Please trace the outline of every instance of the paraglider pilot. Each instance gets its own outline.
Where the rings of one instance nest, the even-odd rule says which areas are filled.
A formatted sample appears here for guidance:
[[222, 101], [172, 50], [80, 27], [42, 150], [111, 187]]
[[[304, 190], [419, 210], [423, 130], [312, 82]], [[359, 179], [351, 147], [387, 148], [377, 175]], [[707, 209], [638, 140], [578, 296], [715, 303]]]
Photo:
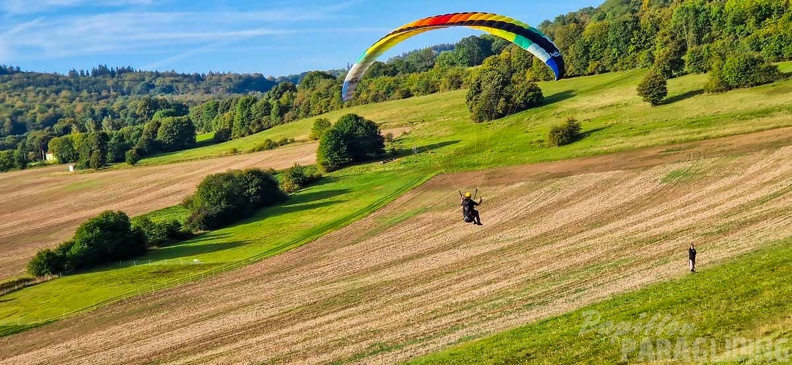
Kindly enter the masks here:
[[475, 206], [480, 205], [484, 199], [480, 197], [478, 202], [474, 201], [470, 192], [466, 192], [461, 202], [464, 221], [469, 223], [472, 222], [476, 225], [482, 225], [480, 219], [479, 212], [475, 208]]

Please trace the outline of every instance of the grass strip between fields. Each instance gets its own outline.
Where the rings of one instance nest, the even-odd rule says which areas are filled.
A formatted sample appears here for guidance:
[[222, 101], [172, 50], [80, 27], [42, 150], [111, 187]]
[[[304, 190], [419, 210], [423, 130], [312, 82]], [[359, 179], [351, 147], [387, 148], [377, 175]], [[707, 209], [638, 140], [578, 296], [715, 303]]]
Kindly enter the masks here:
[[539, 321], [505, 332], [464, 344], [414, 360], [409, 364], [516, 364], [521, 363], [574, 364], [605, 364], [647, 362], [716, 362], [726, 364], [785, 362], [792, 360], [792, 314], [792, 264], [792, 237], [772, 244], [765, 248], [711, 267], [700, 268], [699, 272], [672, 281], [655, 284], [635, 292], [617, 295], [601, 303], [588, 306], [563, 315]]

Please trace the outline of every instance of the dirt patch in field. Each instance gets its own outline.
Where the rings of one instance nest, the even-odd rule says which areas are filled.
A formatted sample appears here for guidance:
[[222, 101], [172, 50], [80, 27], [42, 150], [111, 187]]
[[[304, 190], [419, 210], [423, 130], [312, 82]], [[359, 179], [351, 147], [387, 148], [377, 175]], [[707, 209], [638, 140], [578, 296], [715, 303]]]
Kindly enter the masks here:
[[618, 293], [687, 273], [686, 248], [692, 242], [699, 247], [699, 269], [705, 273], [709, 265], [792, 235], [792, 146], [778, 147], [789, 142], [789, 129], [690, 144], [544, 164], [488, 171], [483, 184], [487, 199], [482, 208], [483, 228], [460, 222], [458, 199], [441, 177], [422, 186], [369, 217], [310, 244], [234, 272], [140, 298], [0, 340], [0, 364], [77, 363], [318, 363], [345, 361], [356, 363], [393, 363], [431, 352], [463, 340], [499, 332], [537, 319], [559, 314]]
[[177, 204], [194, 191], [196, 185], [207, 175], [232, 169], [255, 167], [281, 169], [291, 166], [295, 161], [305, 165], [315, 163], [316, 142], [294, 146], [289, 146], [270, 151], [159, 166], [127, 168], [88, 173], [67, 173], [65, 165], [0, 174], [0, 279], [22, 273], [26, 263], [39, 249], [54, 246], [70, 237], [78, 225], [88, 218], [108, 209], [122, 210], [131, 215], [138, 215]]

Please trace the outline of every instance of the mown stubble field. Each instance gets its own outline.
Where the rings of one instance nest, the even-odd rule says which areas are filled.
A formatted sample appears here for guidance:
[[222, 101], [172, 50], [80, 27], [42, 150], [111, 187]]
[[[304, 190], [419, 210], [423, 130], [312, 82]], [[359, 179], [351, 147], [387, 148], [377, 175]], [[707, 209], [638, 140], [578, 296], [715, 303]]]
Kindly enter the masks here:
[[792, 146], [784, 139], [781, 146], [746, 149], [760, 136], [736, 136], [730, 149], [726, 140], [713, 140], [674, 149], [656, 149], [487, 171], [482, 177], [483, 228], [461, 223], [455, 182], [466, 175], [440, 176], [365, 219], [304, 246], [234, 272], [126, 302], [0, 340], [0, 364], [77, 363], [326, 363], [340, 360], [355, 363], [392, 363], [425, 354], [464, 340], [502, 331], [535, 320], [559, 314], [620, 292], [631, 291], [648, 284], [687, 274], [686, 248], [693, 242], [699, 247], [699, 268], [704, 276], [708, 266], [792, 235]]

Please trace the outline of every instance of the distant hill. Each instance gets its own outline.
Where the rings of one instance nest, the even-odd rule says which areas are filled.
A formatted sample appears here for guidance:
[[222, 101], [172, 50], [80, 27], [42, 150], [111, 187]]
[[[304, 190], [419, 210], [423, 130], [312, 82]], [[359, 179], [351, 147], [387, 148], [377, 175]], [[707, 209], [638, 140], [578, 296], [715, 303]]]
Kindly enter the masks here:
[[151, 96], [201, 94], [241, 94], [253, 92], [266, 92], [278, 84], [274, 79], [265, 77], [261, 74], [210, 73], [202, 74], [187, 74], [174, 72], [138, 71], [130, 67], [111, 68], [105, 65], [101, 65], [90, 70], [72, 70], [67, 74], [28, 72], [23, 71], [18, 67], [0, 66], [0, 92], [18, 92], [32, 87], [50, 93], [59, 93], [64, 91], [93, 93], [98, 94], [106, 93], [118, 96]]
[[[308, 75], [311, 71], [307, 71], [299, 74], [292, 74], [285, 76], [281, 76], [274, 79], [278, 83], [287, 82], [292, 83], [296, 85], [300, 84], [307, 74]], [[342, 77], [346, 75], [347, 71], [346, 69], [336, 69], [324, 71], [324, 73], [331, 75], [337, 78]]]
[[36, 130], [54, 127], [57, 122], [66, 118], [73, 118], [90, 125], [99, 125], [108, 118], [126, 125], [140, 124], [146, 121], [138, 118], [131, 110], [135, 108], [136, 101], [153, 97], [177, 99], [188, 103], [237, 94], [265, 93], [277, 85], [276, 81], [261, 74], [241, 74], [227, 73], [187, 74], [174, 72], [138, 71], [130, 67], [111, 68], [104, 64], [89, 70], [71, 70], [68, 74], [25, 72], [18, 67], [0, 66], [0, 137], [19, 135]]

